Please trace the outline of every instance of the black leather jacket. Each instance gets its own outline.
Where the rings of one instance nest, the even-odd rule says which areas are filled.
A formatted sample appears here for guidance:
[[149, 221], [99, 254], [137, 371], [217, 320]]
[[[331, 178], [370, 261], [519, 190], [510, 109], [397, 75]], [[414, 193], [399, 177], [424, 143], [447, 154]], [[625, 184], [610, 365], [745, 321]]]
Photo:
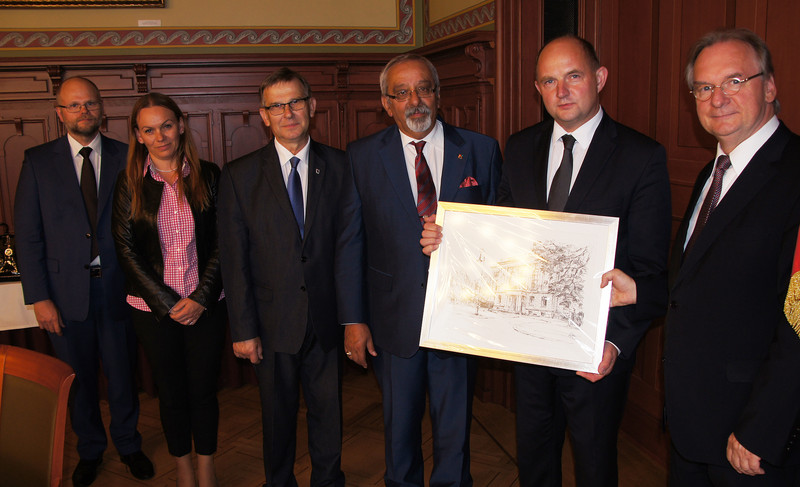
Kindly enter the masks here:
[[[142, 187], [143, 197], [143, 213], [134, 220], [130, 218], [131, 197], [124, 171], [118, 177], [115, 191], [112, 218], [112, 233], [114, 237], [119, 262], [126, 276], [126, 289], [129, 294], [143, 299], [156, 317], [160, 321], [181, 298], [178, 293], [165, 284], [163, 278], [164, 266], [157, 224], [157, 217], [163, 190], [163, 183], [154, 180], [148, 171], [144, 178]], [[217, 303], [222, 289], [217, 238], [216, 215], [217, 188], [220, 171], [216, 164], [201, 161], [201, 174], [204, 182], [210, 188], [211, 206], [203, 212], [192, 208], [195, 226], [195, 234], [198, 262], [199, 283], [196, 290], [187, 297], [210, 309]]]

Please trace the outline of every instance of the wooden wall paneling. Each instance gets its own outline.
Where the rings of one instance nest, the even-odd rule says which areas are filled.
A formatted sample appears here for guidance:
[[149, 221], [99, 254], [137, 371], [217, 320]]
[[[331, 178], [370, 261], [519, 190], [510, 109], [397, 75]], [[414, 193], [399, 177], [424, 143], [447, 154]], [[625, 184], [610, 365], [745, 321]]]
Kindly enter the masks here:
[[17, 185], [24, 156], [24, 151], [29, 148], [40, 144], [47, 140], [48, 126], [48, 119], [44, 118], [18, 118], [10, 120], [0, 120], [0, 168], [0, 222], [8, 223], [10, 232], [14, 232], [13, 204]]
[[229, 112], [225, 111], [221, 113], [221, 131], [224, 142], [223, 158], [216, 162], [220, 165], [259, 149], [265, 145], [271, 137], [268, 129], [264, 126], [258, 110], [246, 110], [239, 112]]
[[27, 70], [23, 69], [18, 71], [4, 72], [0, 71], [0, 99], [4, 100], [37, 99], [51, 99], [52, 87], [50, 76], [45, 69], [33, 70]]
[[497, 32], [495, 102], [495, 136], [503, 148], [509, 135], [529, 126], [541, 121], [541, 102], [534, 85], [535, 77], [535, 61], [542, 42], [542, 30], [541, 21], [543, 5], [541, 0], [506, 0], [496, 2], [496, 24]]
[[[800, 76], [800, 63], [798, 63], [797, 46], [794, 40], [794, 36], [797, 30], [797, 22], [800, 17], [800, 2], [793, 0], [762, 0], [755, 3], [759, 6], [768, 2], [768, 8], [764, 7], [757, 10], [762, 15], [757, 15], [753, 22], [753, 27], [766, 41], [772, 54], [779, 100], [782, 108], [779, 114], [780, 119], [795, 133], [800, 133], [800, 90], [796, 89]], [[765, 25], [760, 24], [763, 18]], [[737, 22], [739, 16], [737, 11]]]
[[352, 141], [375, 133], [395, 123], [386, 113], [381, 105], [379, 92], [377, 89], [372, 96], [349, 100], [346, 107], [348, 132], [351, 136], [347, 141], [348, 143]]

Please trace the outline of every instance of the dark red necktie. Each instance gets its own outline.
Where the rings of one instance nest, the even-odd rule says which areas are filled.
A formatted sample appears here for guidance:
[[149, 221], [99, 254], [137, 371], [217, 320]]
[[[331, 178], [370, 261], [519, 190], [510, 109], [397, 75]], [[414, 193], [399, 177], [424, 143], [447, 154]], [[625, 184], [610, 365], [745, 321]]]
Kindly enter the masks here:
[[722, 153], [716, 161], [712, 182], [707, 194], [701, 206], [694, 229], [688, 242], [685, 249], [684, 254], [688, 253], [708, 221], [709, 217], [716, 207], [720, 198], [723, 178], [725, 173], [731, 166], [730, 158]]
[[437, 213], [437, 200], [436, 191], [428, 164], [423, 153], [423, 148], [427, 142], [421, 141], [418, 142], [411, 142], [414, 146], [416, 150], [415, 167], [415, 171], [417, 183], [417, 209], [420, 219], [426, 216]]

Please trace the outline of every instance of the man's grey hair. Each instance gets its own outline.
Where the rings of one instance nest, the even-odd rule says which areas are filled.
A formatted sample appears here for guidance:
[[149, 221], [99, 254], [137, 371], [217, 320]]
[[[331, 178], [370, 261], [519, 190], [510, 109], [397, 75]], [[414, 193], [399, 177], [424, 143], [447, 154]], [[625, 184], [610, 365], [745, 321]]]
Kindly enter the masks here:
[[[702, 51], [706, 48], [719, 43], [733, 41], [743, 42], [754, 50], [757, 57], [761, 72], [763, 72], [764, 80], [774, 76], [774, 69], [771, 54], [765, 42], [756, 34], [749, 29], [739, 28], [735, 29], [723, 29], [710, 32], [705, 35], [696, 42], [689, 51], [688, 59], [685, 71], [686, 82], [690, 89], [693, 89], [694, 79], [694, 68], [696, 60]], [[779, 112], [780, 106], [777, 97], [773, 103], [775, 115]]]
[[380, 87], [382, 95], [388, 95], [388, 71], [394, 66], [400, 63], [408, 61], [419, 61], [426, 65], [432, 75], [437, 95], [439, 90], [439, 78], [436, 69], [428, 59], [420, 55], [412, 53], [407, 53], [396, 56], [388, 62], [383, 69], [380, 75]]

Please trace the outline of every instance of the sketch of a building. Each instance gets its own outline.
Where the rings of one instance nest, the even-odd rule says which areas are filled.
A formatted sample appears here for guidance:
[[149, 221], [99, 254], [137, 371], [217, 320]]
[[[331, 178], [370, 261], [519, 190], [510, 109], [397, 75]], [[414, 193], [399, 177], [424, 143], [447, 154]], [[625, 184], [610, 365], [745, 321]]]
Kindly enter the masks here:
[[534, 242], [530, 251], [524, 258], [516, 257], [499, 261], [492, 268], [495, 296], [494, 309], [521, 315], [558, 319], [580, 326], [583, 320], [583, 281], [589, 256], [588, 248], [558, 245], [552, 242]]

